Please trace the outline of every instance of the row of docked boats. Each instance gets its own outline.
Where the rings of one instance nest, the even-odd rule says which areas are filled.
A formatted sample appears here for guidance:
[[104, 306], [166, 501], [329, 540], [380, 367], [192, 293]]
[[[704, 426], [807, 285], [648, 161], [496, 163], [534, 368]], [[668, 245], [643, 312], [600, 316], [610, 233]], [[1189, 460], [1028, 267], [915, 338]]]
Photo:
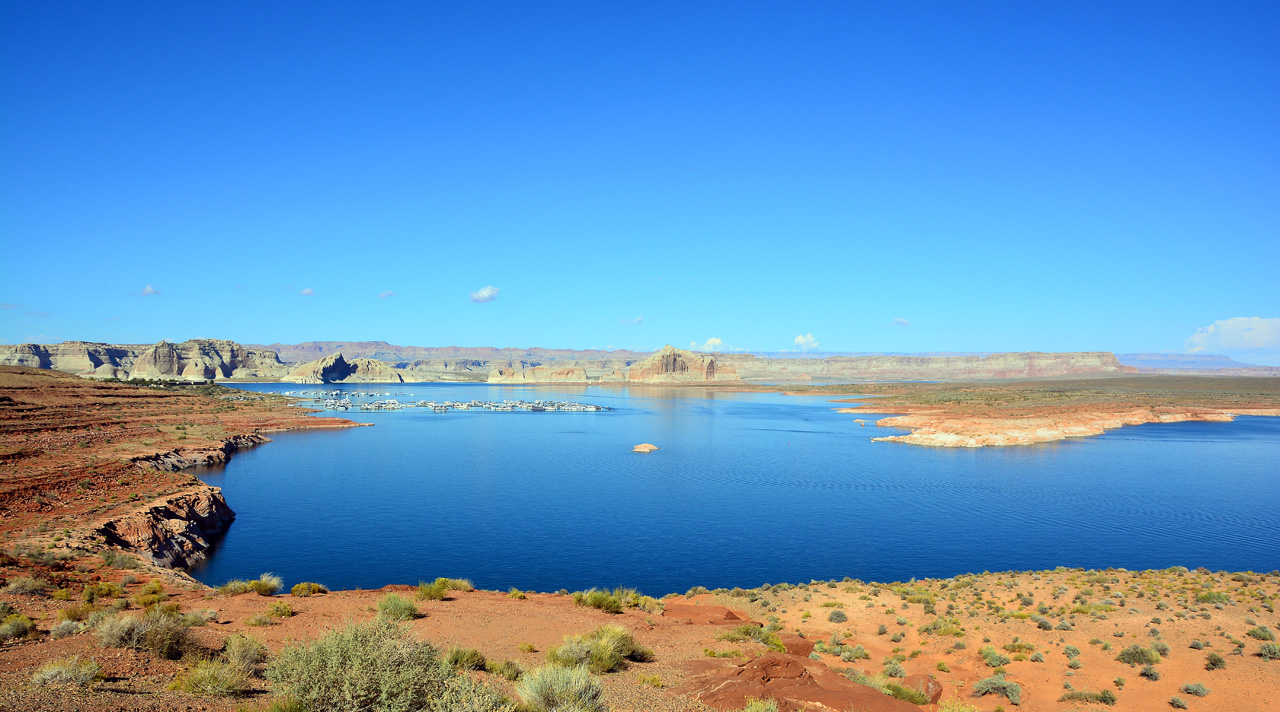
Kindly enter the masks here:
[[349, 397], [338, 398], [330, 397], [318, 402], [327, 410], [338, 410], [345, 411], [355, 407], [363, 411], [395, 411], [407, 408], [420, 408], [429, 409], [437, 413], [444, 413], [450, 410], [468, 411], [503, 412], [525, 411], [532, 412], [597, 412], [611, 410], [604, 406], [593, 404], [548, 400], [525, 401], [521, 400], [486, 401], [479, 400], [461, 401], [445, 401], [423, 400], [413, 403], [403, 403], [395, 399], [376, 400], [355, 405]]

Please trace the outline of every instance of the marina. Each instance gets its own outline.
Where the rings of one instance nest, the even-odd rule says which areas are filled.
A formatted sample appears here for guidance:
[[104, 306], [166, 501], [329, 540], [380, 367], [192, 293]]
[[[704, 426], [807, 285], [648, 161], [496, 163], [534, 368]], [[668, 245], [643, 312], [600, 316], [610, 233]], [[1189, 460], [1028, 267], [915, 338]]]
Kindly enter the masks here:
[[504, 400], [500, 401], [480, 400], [419, 400], [415, 402], [401, 401], [391, 396], [408, 395], [404, 393], [378, 392], [347, 392], [337, 391], [313, 392], [290, 392], [285, 394], [311, 399], [299, 405], [310, 407], [319, 407], [327, 411], [348, 411], [354, 409], [362, 411], [397, 411], [410, 408], [426, 409], [436, 413], [445, 413], [449, 411], [510, 412], [598, 412], [611, 411], [608, 407], [595, 404], [552, 400]]

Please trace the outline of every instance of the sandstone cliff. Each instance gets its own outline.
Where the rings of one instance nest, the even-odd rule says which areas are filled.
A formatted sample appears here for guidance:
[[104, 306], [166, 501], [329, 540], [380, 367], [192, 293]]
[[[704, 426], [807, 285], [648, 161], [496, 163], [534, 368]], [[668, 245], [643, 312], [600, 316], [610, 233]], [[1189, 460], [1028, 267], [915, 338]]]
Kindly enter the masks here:
[[544, 365], [518, 364], [494, 369], [489, 376], [489, 383], [552, 383], [575, 384], [608, 383], [695, 384], [737, 382], [742, 381], [732, 367], [727, 367], [719, 363], [716, 355], [680, 350], [669, 345], [643, 359], [633, 362], [617, 359], [594, 361], [555, 362]]
[[385, 362], [362, 358], [348, 361], [339, 353], [297, 367], [283, 376], [281, 380], [304, 384], [350, 382], [401, 382], [405, 380], [398, 370]]
[[880, 356], [834, 357], [818, 359], [764, 359], [747, 355], [727, 355], [722, 358], [746, 380], [776, 382], [796, 381], [937, 380], [968, 380], [1056, 378], [1065, 376], [1134, 373], [1136, 369], [1122, 365], [1111, 352], [1046, 353], [1023, 352], [962, 356]]
[[153, 563], [166, 568], [188, 568], [203, 559], [211, 545], [210, 539], [223, 531], [235, 516], [223, 497], [219, 488], [202, 485], [194, 489], [159, 500], [102, 524], [96, 531], [104, 537], [107, 544], [117, 546], [147, 555]]
[[93, 378], [142, 378], [168, 380], [215, 380], [276, 378], [287, 370], [275, 352], [249, 349], [228, 340], [195, 339], [179, 343], [162, 341], [154, 345], [118, 345], [84, 342], [66, 342], [51, 345], [27, 344], [0, 346], [0, 364], [57, 370]]

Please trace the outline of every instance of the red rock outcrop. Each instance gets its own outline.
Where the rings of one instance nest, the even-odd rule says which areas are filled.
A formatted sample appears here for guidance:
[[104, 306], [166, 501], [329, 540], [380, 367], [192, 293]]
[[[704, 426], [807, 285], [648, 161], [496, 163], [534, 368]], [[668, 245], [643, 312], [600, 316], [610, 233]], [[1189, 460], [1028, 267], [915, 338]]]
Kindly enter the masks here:
[[750, 699], [776, 699], [780, 712], [864, 710], [868, 712], [920, 712], [918, 706], [887, 696], [872, 688], [854, 683], [831, 669], [823, 662], [788, 653], [769, 653], [758, 658], [695, 678], [671, 690], [673, 694], [687, 694], [716, 710], [741, 710]]
[[646, 358], [631, 365], [627, 372], [627, 381], [634, 383], [701, 383], [742, 381], [735, 369], [719, 361], [717, 355], [700, 353], [678, 349], [670, 345], [665, 347]]
[[168, 568], [188, 568], [205, 557], [212, 536], [222, 532], [235, 516], [223, 497], [220, 488], [202, 486], [159, 500], [100, 525], [96, 531], [104, 537], [107, 543], [146, 555], [157, 565]]

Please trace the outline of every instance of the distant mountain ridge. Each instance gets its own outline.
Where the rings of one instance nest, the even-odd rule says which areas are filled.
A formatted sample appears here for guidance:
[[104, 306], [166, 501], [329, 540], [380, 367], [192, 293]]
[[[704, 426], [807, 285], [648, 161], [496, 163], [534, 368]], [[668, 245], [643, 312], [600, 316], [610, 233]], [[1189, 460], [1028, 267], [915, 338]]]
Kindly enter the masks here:
[[1116, 355], [1122, 364], [1136, 367], [1141, 373], [1153, 373], [1193, 375], [1253, 376], [1280, 376], [1280, 368], [1239, 362], [1226, 355], [1194, 354], [1133, 353]]

